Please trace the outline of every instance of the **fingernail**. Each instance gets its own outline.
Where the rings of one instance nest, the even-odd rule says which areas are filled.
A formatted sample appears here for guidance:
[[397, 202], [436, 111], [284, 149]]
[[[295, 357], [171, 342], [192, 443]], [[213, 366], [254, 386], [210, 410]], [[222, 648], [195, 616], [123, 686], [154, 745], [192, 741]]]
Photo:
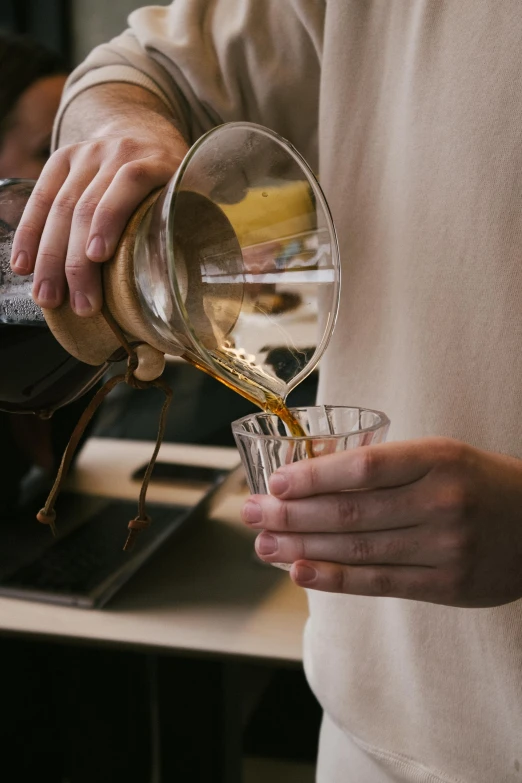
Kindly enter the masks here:
[[17, 255], [15, 260], [13, 261], [12, 266], [13, 270], [19, 274], [24, 275], [30, 273], [30, 264], [28, 254], [24, 251], [20, 251]]
[[301, 583], [305, 583], [313, 581], [316, 579], [317, 574], [317, 570], [307, 565], [297, 565], [294, 572], [295, 574], [295, 580]]
[[37, 298], [40, 303], [44, 304], [54, 304], [56, 297], [56, 289], [54, 285], [51, 281], [47, 280], [43, 280], [40, 284], [37, 294]]
[[247, 501], [243, 508], [242, 513], [242, 517], [245, 522], [253, 524], [260, 523], [262, 520], [262, 510], [260, 505], [252, 501]]
[[94, 310], [89, 300], [85, 294], [77, 290], [74, 295], [74, 308], [75, 312], [79, 315], [90, 314]]
[[278, 547], [278, 542], [276, 538], [272, 535], [263, 533], [258, 538], [256, 542], [256, 547], [258, 552], [263, 555], [267, 555], [272, 554], [276, 552]]
[[279, 496], [283, 494], [288, 491], [289, 487], [289, 483], [286, 477], [283, 474], [275, 472], [271, 477], [269, 481], [269, 490], [272, 495]]
[[103, 259], [105, 255], [106, 250], [105, 243], [103, 239], [100, 235], [95, 235], [91, 240], [88, 245], [87, 252], [87, 256], [92, 260]]

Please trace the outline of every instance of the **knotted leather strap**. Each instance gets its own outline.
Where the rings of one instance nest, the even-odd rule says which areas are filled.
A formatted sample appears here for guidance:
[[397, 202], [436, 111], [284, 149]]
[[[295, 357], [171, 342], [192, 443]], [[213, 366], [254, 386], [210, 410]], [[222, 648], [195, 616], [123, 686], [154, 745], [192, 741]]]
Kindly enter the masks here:
[[167, 416], [173, 393], [167, 383], [161, 377], [151, 381], [141, 381], [133, 374], [138, 365], [138, 357], [134, 348], [129, 342], [106, 308], [104, 308], [103, 315], [109, 326], [128, 355], [126, 372], [112, 377], [100, 388], [84, 411], [76, 425], [64, 452], [57, 475], [44, 507], [37, 514], [38, 521], [49, 525], [54, 536], [56, 533], [56, 512], [54, 507], [79, 442], [87, 425], [107, 395], [119, 384], [124, 382], [133, 388], [138, 390], [155, 387], [164, 391], [165, 399], [160, 416], [156, 444], [143, 479], [138, 502], [138, 514], [128, 525], [129, 532], [123, 550], [128, 550], [132, 547], [139, 532], [150, 525], [151, 520], [146, 511], [146, 497], [148, 486], [165, 431]]

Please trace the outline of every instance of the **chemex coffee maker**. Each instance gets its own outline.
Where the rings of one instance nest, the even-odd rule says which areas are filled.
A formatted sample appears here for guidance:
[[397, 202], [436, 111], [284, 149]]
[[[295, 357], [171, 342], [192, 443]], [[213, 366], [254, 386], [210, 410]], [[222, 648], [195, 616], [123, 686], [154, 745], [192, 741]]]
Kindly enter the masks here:
[[[112, 260], [102, 265], [104, 312], [93, 317], [78, 317], [67, 302], [55, 310], [41, 310], [31, 298], [32, 277], [19, 277], [10, 270], [10, 257], [14, 235], [34, 183], [26, 180], [0, 180], [0, 410], [50, 417], [53, 411], [83, 394], [104, 376], [112, 363], [128, 358], [127, 372], [111, 377], [90, 402], [64, 456], [55, 490], [38, 518], [54, 525], [53, 502], [74, 448], [89, 417], [108, 391], [123, 380], [139, 388], [153, 384], [169, 392], [161, 378], [167, 354], [181, 356], [262, 407], [276, 411], [291, 390], [315, 368], [331, 336], [339, 302], [340, 270], [335, 230], [325, 198], [309, 166], [289, 143], [266, 128], [250, 123], [229, 123], [216, 128], [197, 140], [167, 186], [151, 194], [133, 214]], [[145, 484], [140, 501], [140, 513], [131, 532], [149, 524], [144, 510]]]

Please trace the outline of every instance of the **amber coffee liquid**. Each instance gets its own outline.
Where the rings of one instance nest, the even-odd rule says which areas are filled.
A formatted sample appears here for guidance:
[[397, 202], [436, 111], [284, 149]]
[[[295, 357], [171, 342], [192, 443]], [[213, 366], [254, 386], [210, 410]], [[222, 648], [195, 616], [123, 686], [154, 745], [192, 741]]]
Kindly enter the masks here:
[[[199, 369], [210, 375], [232, 390], [238, 393], [263, 410], [278, 416], [286, 427], [291, 437], [298, 438], [306, 438], [307, 434], [299, 422], [285, 404], [281, 397], [267, 390], [260, 384], [255, 382], [227, 364], [226, 368], [227, 374], [231, 374], [237, 378], [237, 383], [227, 380], [198, 362], [190, 356], [184, 355], [184, 359]], [[307, 457], [313, 457], [312, 445], [309, 439], [306, 443]]]

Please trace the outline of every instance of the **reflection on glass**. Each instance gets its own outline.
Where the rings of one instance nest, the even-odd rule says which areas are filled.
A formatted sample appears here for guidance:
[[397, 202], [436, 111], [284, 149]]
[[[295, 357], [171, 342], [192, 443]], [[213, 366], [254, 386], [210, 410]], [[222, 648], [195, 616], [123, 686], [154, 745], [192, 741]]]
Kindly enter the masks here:
[[172, 340], [187, 359], [266, 408], [272, 396], [284, 400], [290, 390], [315, 367], [327, 344], [337, 313], [340, 277], [338, 253], [334, 227], [323, 195], [311, 170], [295, 150], [274, 133], [253, 124], [232, 123], [210, 132], [192, 148], [178, 173], [148, 214], [136, 243], [135, 260], [137, 287], [143, 303], [161, 337]]

